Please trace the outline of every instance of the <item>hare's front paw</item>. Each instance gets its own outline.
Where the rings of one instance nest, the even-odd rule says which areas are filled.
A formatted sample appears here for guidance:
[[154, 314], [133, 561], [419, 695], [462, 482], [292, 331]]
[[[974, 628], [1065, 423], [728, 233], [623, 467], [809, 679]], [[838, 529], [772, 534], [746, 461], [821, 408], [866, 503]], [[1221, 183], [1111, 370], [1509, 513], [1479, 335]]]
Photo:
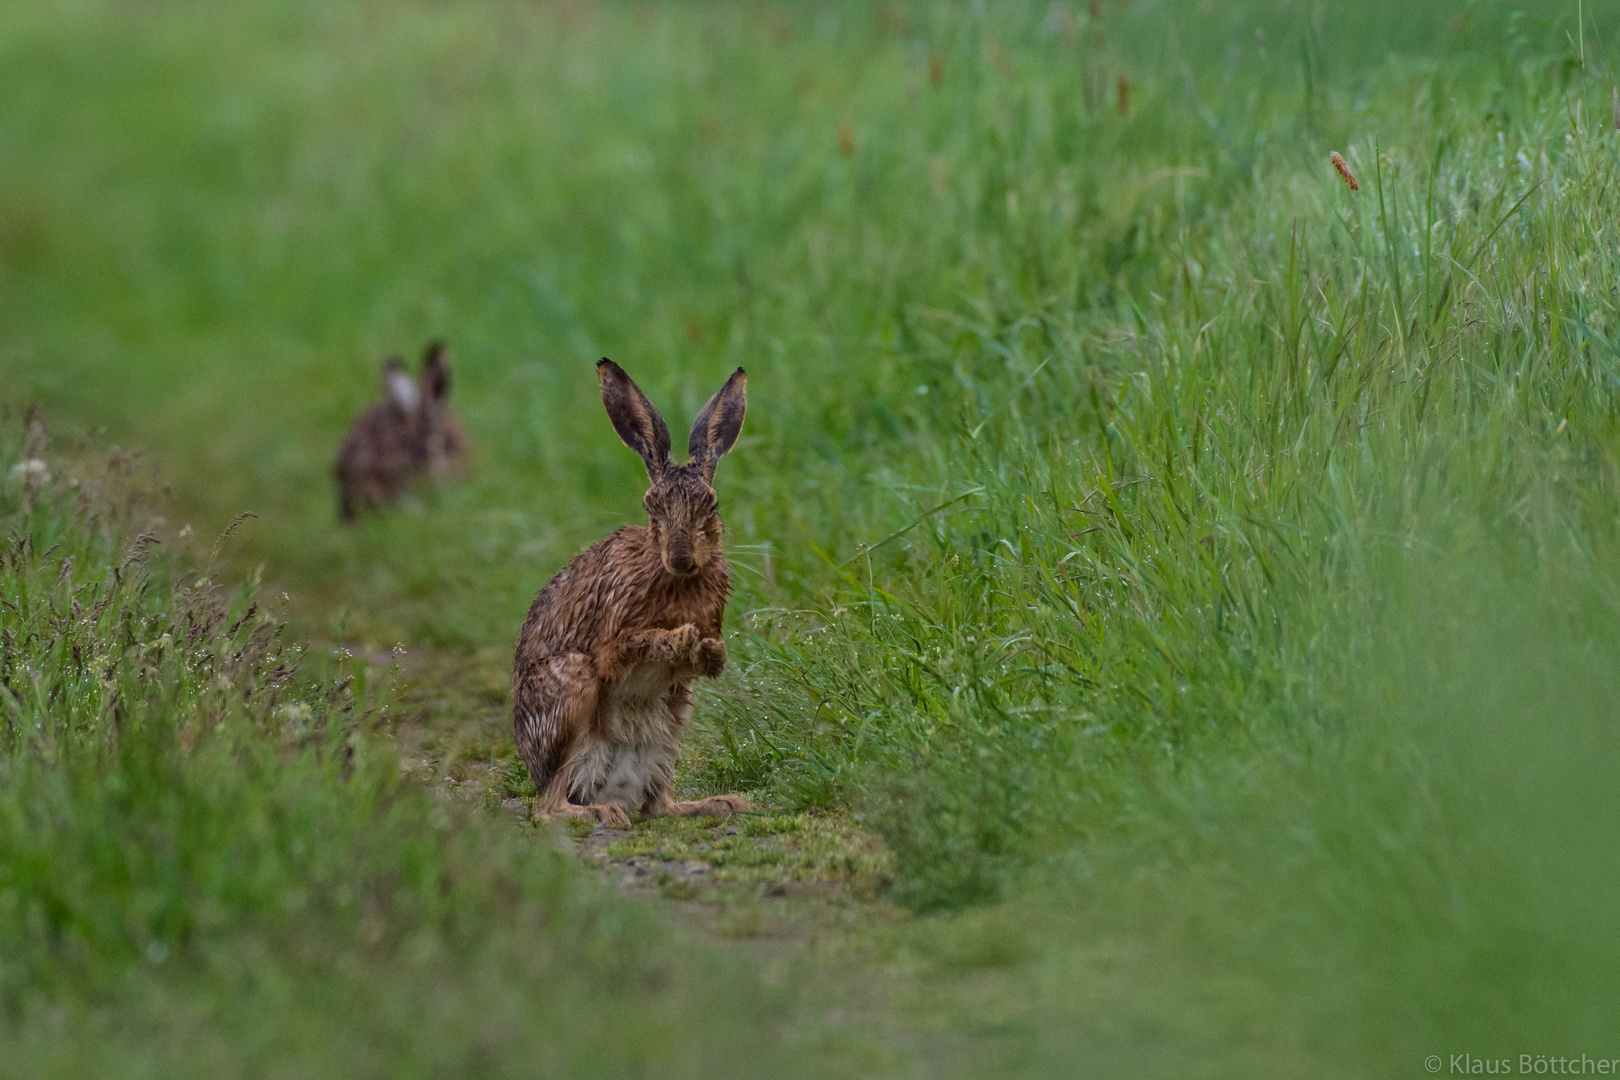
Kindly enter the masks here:
[[593, 822], [611, 826], [629, 827], [629, 816], [623, 808], [612, 804], [579, 804], [565, 803], [561, 807], [548, 811], [543, 810], [537, 805], [532, 816], [538, 822], [554, 817]]
[[684, 665], [690, 663], [695, 649], [701, 638], [700, 631], [692, 624], [688, 623], [666, 633], [664, 639], [669, 651], [669, 658], [674, 664]]
[[717, 677], [723, 672], [727, 657], [727, 652], [723, 641], [718, 638], [704, 638], [698, 642], [693, 652], [693, 667], [701, 677]]
[[591, 804], [581, 808], [585, 812], [580, 815], [583, 819], [608, 825], [627, 828], [629, 824], [629, 818], [627, 812], [621, 807], [611, 804]]

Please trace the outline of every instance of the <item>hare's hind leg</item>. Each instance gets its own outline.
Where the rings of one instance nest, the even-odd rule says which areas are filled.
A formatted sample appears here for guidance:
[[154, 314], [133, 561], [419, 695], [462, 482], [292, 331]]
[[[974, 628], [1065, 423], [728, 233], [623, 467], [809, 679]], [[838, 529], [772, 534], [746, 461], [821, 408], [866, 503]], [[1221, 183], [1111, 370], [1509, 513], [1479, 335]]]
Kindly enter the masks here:
[[725, 817], [738, 812], [746, 812], [752, 809], [752, 805], [740, 796], [729, 794], [712, 796], [694, 801], [674, 801], [668, 788], [656, 792], [644, 811], [651, 816], [674, 815], [700, 817]]
[[694, 697], [690, 684], [680, 683], [671, 689], [665, 700], [671, 724], [670, 734], [672, 741], [668, 767], [660, 771], [653, 781], [643, 812], [651, 816], [665, 816], [670, 815], [724, 817], [736, 812], [745, 812], [753, 809], [747, 801], [736, 795], [718, 795], [695, 801], [675, 801], [673, 797], [673, 767], [680, 739], [690, 721], [693, 709]]
[[665, 813], [687, 816], [702, 817], [726, 817], [734, 813], [752, 810], [751, 804], [739, 796], [730, 794], [710, 796], [696, 801], [670, 802]]
[[596, 711], [599, 684], [589, 658], [579, 653], [544, 658], [521, 671], [514, 680], [514, 732], [519, 754], [528, 767], [537, 795], [533, 815], [536, 820], [554, 816], [626, 825], [629, 818], [621, 807], [610, 805], [577, 805], [568, 801], [571, 756]]

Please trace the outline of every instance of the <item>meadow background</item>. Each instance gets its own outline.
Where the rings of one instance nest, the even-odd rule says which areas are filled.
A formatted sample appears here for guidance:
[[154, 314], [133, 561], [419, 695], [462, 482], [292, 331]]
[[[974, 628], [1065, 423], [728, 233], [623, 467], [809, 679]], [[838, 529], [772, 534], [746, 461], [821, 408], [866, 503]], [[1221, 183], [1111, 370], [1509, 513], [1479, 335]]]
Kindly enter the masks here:
[[[1421, 1076], [1426, 1055], [1620, 1057], [1620, 800], [1620, 249], [1615, 238], [1620, 19], [1589, 4], [1142, 0], [1094, 4], [19, 2], [0, 10], [0, 352], [10, 461], [44, 453], [53, 481], [3, 489], [6, 749], [0, 876], [0, 1037], [27, 1074], [388, 1075], [782, 1075]], [[524, 791], [507, 730], [505, 665], [532, 594], [574, 551], [636, 515], [645, 475], [600, 414], [593, 365], [617, 359], [681, 430], [732, 367], [750, 371], [748, 426], [716, 478], [740, 584], [730, 611], [731, 670], [703, 699], [682, 783], [749, 790], [783, 810], [859, 815], [893, 858], [886, 898], [910, 917], [854, 926], [784, 955], [673, 930], [654, 907], [603, 894], [538, 834], [400, 776], [400, 755], [499, 798]], [[346, 423], [375, 395], [381, 359], [448, 339], [458, 405], [476, 446], [467, 478], [340, 530], [329, 468]], [[101, 465], [116, 444], [160, 466], [161, 491], [130, 491], [139, 470]], [[41, 401], [52, 442], [26, 450], [21, 404]], [[1326, 163], [1334, 149], [1361, 179], [1351, 193]]]

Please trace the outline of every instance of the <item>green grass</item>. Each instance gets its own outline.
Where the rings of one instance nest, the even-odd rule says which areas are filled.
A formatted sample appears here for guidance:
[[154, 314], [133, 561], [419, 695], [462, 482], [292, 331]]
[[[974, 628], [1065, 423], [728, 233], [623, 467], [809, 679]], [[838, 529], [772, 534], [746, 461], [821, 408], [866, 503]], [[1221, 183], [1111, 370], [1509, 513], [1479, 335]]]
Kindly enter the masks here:
[[710, 880], [724, 887], [785, 891], [788, 884], [805, 882], [847, 885], [854, 897], [870, 899], [881, 891], [887, 879], [884, 853], [873, 837], [856, 832], [849, 823], [807, 814], [743, 817], [738, 824], [720, 827], [699, 819], [658, 819], [602, 847], [603, 856], [620, 861], [648, 856], [660, 863], [703, 862]]
[[[1620, 621], [1620, 249], [1613, 244], [1620, 142], [1610, 117], [1620, 26], [1595, 5], [1158, 3], [1083, 5], [448, 4], [12, 5], [0, 26], [0, 368], [15, 399], [42, 399], [55, 429], [150, 449], [169, 484], [163, 551], [254, 510], [218, 571], [286, 602], [295, 638], [370, 658], [406, 646], [395, 728], [404, 767], [510, 798], [521, 793], [502, 693], [514, 633], [534, 592], [575, 550], [636, 513], [643, 478], [596, 405], [592, 362], [608, 354], [628, 368], [679, 428], [735, 364], [752, 375], [749, 424], [717, 478], [738, 576], [728, 677], [703, 697], [681, 784], [762, 792], [814, 844], [831, 808], [879, 834], [887, 900], [927, 917], [820, 935], [778, 998], [749, 989], [776, 961], [742, 950], [722, 977], [683, 945], [667, 955], [691, 986], [732, 986], [740, 1011], [674, 1037], [662, 1074], [718, 1047], [828, 1039], [878, 1068], [989, 1075], [1417, 1076], [1427, 1054], [1618, 1056], [1614, 995]], [[378, 362], [446, 336], [475, 453], [471, 475], [352, 530], [337, 529], [327, 468], [346, 422], [373, 393]], [[398, 819], [366, 830], [369, 782], [311, 747], [305, 774], [253, 768], [283, 737], [273, 725], [221, 748], [152, 750], [173, 771], [199, 753], [219, 815], [266, 800], [323, 806], [381, 845], [425, 843], [428, 867], [465, 842], [492, 876], [535, 863], [534, 838], [472, 811], [430, 845]], [[146, 969], [128, 929], [122, 951], [83, 959], [84, 980], [15, 974], [15, 986], [71, 1012], [129, 969], [165, 988], [152, 1005], [94, 1014], [196, 1023], [251, 1064], [253, 1041], [199, 1005], [249, 990]], [[441, 937], [452, 971], [515, 935], [510, 895], [577, 895], [571, 873], [549, 863], [510, 889], [479, 877], [464, 905], [501, 908], [487, 936]], [[13, 765], [59, 793], [36, 821], [123, 836], [56, 757], [18, 745]], [[301, 933], [247, 889], [199, 941], [277, 943]], [[434, 812], [361, 723], [311, 706], [325, 739], [351, 740], [402, 804]], [[521, 970], [449, 977], [463, 1004], [552, 993]], [[111, 892], [99, 920], [201, 919], [202, 900], [137, 901]], [[211, 706], [189, 689], [151, 708], [175, 740]], [[279, 1023], [325, 1053], [338, 1020], [289, 1004]], [[588, 974], [567, 994], [584, 1009], [640, 999]], [[363, 881], [371, 863], [334, 830], [320, 851]], [[41, 933], [24, 925], [8, 951], [51, 967]], [[298, 970], [322, 994], [352, 976], [337, 962]], [[538, 940], [588, 949], [566, 914]], [[634, 832], [623, 857], [692, 838]], [[89, 736], [84, 777], [101, 776], [111, 744]], [[1326, 163], [1342, 150], [1362, 182], [1351, 194]], [[681, 995], [649, 997], [677, 1030]], [[391, 1008], [361, 996], [349, 1017]], [[351, 673], [385, 683], [381, 660]]]
[[396, 716], [348, 663], [308, 657], [248, 595], [223, 588], [207, 568], [156, 552], [150, 539], [122, 540], [118, 515], [100, 498], [84, 509], [58, 477], [28, 509], [18, 484], [0, 498], [9, 539], [0, 561], [4, 753], [0, 767], [0, 1037], [7, 1075], [346, 1075], [747, 1075], [764, 1060], [774, 1072], [796, 1067], [762, 1036], [784, 1017], [788, 996], [585, 881], [549, 843], [402, 778], [387, 733]]

